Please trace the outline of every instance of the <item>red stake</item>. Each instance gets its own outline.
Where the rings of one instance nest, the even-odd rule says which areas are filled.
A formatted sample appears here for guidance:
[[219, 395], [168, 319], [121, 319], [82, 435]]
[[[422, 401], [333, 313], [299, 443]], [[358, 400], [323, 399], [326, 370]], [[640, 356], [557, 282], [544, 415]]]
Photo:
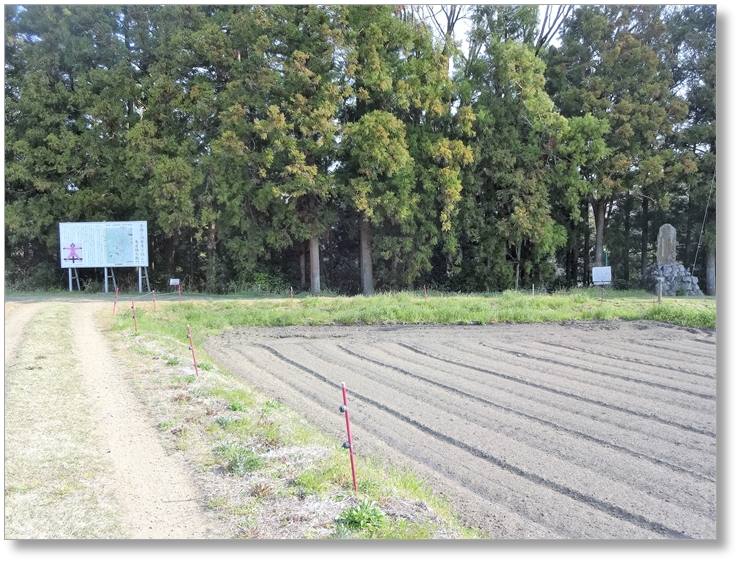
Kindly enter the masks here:
[[133, 297], [131, 300], [132, 304], [131, 310], [132, 308], [133, 312], [133, 317], [135, 328], [135, 333], [138, 334], [138, 329], [135, 305]]
[[115, 294], [113, 311], [113, 315], [115, 315], [119, 289], [117, 287], [115, 290]]
[[153, 304], [153, 309], [156, 310], [156, 301], [155, 292], [156, 291], [152, 290]]
[[198, 369], [196, 359], [193, 342], [192, 339], [191, 330], [189, 324], [187, 326], [188, 335], [187, 336], [189, 340], [189, 348], [192, 352], [193, 362], [196, 376], [198, 376]]
[[351, 434], [350, 421], [347, 398], [346, 387], [344, 382], [342, 382], [343, 405], [339, 407], [340, 412], [344, 412], [346, 421], [348, 441], [343, 444], [343, 447], [349, 450], [354, 489], [356, 491], [358, 490], [356, 476], [354, 460], [354, 453]]

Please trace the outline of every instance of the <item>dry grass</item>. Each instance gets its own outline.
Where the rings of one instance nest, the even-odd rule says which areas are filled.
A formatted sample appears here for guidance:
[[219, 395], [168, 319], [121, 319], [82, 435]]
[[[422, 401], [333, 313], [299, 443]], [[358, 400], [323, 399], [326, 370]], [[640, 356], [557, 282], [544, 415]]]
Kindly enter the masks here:
[[111, 467], [102, 453], [104, 449], [89, 416], [90, 407], [72, 350], [72, 335], [69, 330], [70, 306], [57, 305], [46, 308], [29, 326], [20, 344], [17, 356], [5, 373], [5, 539], [123, 538], [118, 518], [119, 513], [109, 476]]

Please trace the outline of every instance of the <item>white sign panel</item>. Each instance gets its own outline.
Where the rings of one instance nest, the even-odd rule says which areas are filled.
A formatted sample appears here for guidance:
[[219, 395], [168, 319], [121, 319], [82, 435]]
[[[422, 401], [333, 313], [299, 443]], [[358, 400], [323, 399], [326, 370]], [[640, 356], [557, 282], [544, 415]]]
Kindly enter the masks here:
[[170, 279], [169, 281], [169, 285], [172, 286], [176, 286], [180, 285], [180, 280], [178, 279]]
[[592, 268], [592, 277], [594, 285], [607, 285], [611, 283], [611, 267], [608, 266], [604, 267], [596, 267]]
[[118, 222], [59, 223], [60, 245], [60, 260], [62, 268], [142, 267], [148, 267], [147, 221], [127, 221]]

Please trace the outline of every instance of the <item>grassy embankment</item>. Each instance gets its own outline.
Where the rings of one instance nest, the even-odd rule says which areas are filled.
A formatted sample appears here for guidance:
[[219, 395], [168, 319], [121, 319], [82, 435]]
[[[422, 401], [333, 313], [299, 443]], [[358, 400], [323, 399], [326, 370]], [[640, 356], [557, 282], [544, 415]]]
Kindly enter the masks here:
[[312, 428], [281, 404], [246, 387], [242, 382], [219, 368], [199, 350], [199, 377], [187, 374], [193, 362], [187, 345], [186, 324], [192, 328], [197, 351], [203, 338], [236, 326], [339, 325], [390, 323], [425, 324], [481, 324], [501, 322], [555, 322], [571, 320], [653, 320], [700, 328], [716, 327], [716, 301], [711, 298], [664, 298], [661, 304], [649, 293], [606, 291], [602, 302], [600, 289], [549, 295], [507, 292], [495, 295], [428, 295], [408, 293], [378, 295], [373, 297], [263, 297], [239, 295], [233, 297], [176, 301], [170, 296], [160, 295], [156, 306], [145, 297], [137, 303], [138, 335], [134, 331], [129, 301], [120, 300], [118, 314], [111, 321], [111, 334], [148, 367], [140, 383], [159, 418], [159, 427], [211, 481], [210, 506], [233, 525], [236, 537], [278, 537], [287, 524], [276, 521], [298, 513], [307, 499], [324, 505], [325, 520], [300, 532], [301, 537], [358, 537], [391, 538], [481, 537], [480, 533], [462, 528], [446, 504], [435, 497], [420, 478], [401, 468], [390, 468], [378, 460], [357, 458], [359, 493], [353, 492], [347, 453], [332, 439]]

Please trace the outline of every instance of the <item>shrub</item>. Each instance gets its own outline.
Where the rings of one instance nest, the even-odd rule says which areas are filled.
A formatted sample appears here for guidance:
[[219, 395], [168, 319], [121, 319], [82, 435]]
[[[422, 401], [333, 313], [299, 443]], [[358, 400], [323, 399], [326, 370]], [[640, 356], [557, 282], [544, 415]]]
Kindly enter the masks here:
[[337, 520], [339, 525], [355, 531], [366, 530], [372, 533], [380, 529], [386, 521], [385, 514], [376, 506], [374, 502], [366, 499], [361, 501], [357, 506], [349, 508], [340, 514]]
[[226, 470], [240, 476], [260, 468], [264, 462], [255, 452], [238, 444], [229, 443], [220, 447], [220, 452], [226, 460]]

